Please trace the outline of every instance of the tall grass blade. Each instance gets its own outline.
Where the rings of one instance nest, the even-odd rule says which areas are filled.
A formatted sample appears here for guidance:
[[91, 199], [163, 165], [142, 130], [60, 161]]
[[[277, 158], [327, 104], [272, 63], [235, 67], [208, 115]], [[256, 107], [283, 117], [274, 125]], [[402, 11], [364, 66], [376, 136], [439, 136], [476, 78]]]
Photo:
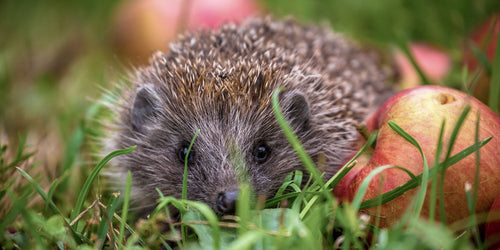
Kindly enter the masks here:
[[414, 207], [413, 214], [412, 218], [418, 218], [422, 209], [423, 205], [426, 195], [428, 183], [429, 175], [429, 169], [427, 161], [422, 149], [416, 140], [410, 135], [395, 123], [393, 121], [389, 121], [388, 124], [393, 130], [418, 149], [422, 158], [424, 167], [421, 176], [422, 176], [419, 190], [414, 200]]
[[[17, 198], [14, 194], [13, 195], [9, 189], [5, 192], [10, 196], [12, 203], [12, 207], [15, 208], [25, 208], [28, 201], [28, 198], [31, 194], [30, 190], [25, 191], [21, 196], [21, 197]], [[6, 232], [6, 230], [7, 226], [13, 222], [16, 218], [19, 215], [20, 211], [19, 209], [10, 209], [4, 216], [0, 221], [0, 232]]]
[[185, 162], [184, 169], [183, 180], [182, 193], [181, 195], [182, 199], [186, 200], [187, 198], [187, 188], [188, 170], [188, 163], [189, 155], [190, 153], [195, 140], [200, 131], [200, 129], [198, 129], [195, 133], [191, 141], [186, 154], [185, 157], [184, 164]]
[[132, 180], [131, 173], [130, 171], [127, 171], [126, 184], [125, 188], [124, 203], [122, 209], [122, 213], [119, 231], [119, 234], [118, 239], [119, 249], [123, 249], [123, 243], [125, 226], [127, 222], [130, 198], [131, 188], [131, 184]]
[[336, 186], [340, 181], [354, 166], [354, 161], [365, 152], [368, 148], [372, 146], [375, 141], [377, 137], [377, 131], [373, 131], [375, 132], [371, 133], [367, 140], [367, 141], [363, 147], [358, 151], [354, 157], [350, 160], [332, 177], [328, 180], [326, 184], [326, 188], [331, 188]]
[[[373, 170], [362, 182], [352, 202], [352, 205], [355, 211], [358, 211], [361, 207], [361, 202], [367, 190], [369, 185], [374, 177], [383, 171], [390, 168], [393, 168], [401, 170], [407, 173], [411, 178], [411, 180], [415, 181], [415, 176], [410, 172], [407, 169], [396, 166], [388, 165], [384, 165], [386, 166], [381, 166]], [[375, 199], [379, 199], [381, 198], [377, 198]], [[372, 200], [374, 199], [369, 199]]]
[[[48, 191], [47, 194], [47, 196], [48, 200], [52, 200], [53, 195], [58, 185], [58, 179], [56, 179], [51, 185], [51, 186]], [[46, 210], [49, 206], [47, 202], [46, 204]]]
[[275, 197], [279, 197], [282, 196], [286, 189], [289, 187], [295, 191], [296, 192], [301, 192], [301, 190], [300, 186], [302, 182], [303, 173], [299, 170], [295, 170], [294, 172], [288, 174], [285, 178], [285, 180], [280, 187], [276, 193]]
[[[388, 202], [396, 198], [405, 192], [418, 186], [421, 181], [422, 175], [421, 174], [414, 177], [416, 178], [410, 180], [404, 184], [383, 194], [382, 193], [382, 197], [375, 197], [371, 199], [362, 202], [359, 209], [364, 209], [377, 206], [380, 204], [378, 199], [381, 199], [383, 204]], [[442, 162], [437, 166], [430, 169], [430, 174], [432, 175], [434, 171], [443, 171], [442, 168], [445, 170], [462, 159], [475, 152], [477, 147], [481, 148], [489, 142], [493, 137], [489, 137], [480, 141], [476, 144], [470, 146], [449, 158], [446, 162]]]
[[[468, 104], [463, 110], [456, 123], [449, 140], [447, 152], [444, 161], [446, 164], [449, 159], [460, 129], [467, 116], [471, 108]], [[445, 177], [446, 173], [444, 165], [441, 165], [441, 177], [439, 183], [439, 191], [440, 189], [439, 198], [440, 201], [444, 201], [444, 185]], [[444, 208], [444, 202], [439, 203], [440, 216], [441, 222], [446, 226], [446, 212]]]
[[82, 124], [79, 124], [71, 137], [67, 147], [64, 161], [62, 170], [63, 174], [64, 172], [69, 170], [73, 164], [78, 153], [80, 148], [84, 141], [84, 137], [83, 126]]
[[[1, 166], [3, 167], [0, 171], [4, 171], [17, 166], [35, 154], [34, 152], [30, 153], [24, 153], [24, 150], [27, 148], [26, 143], [27, 135], [22, 135], [24, 136], [19, 136], [19, 145], [16, 151], [14, 158], [14, 160], [6, 166]], [[2, 151], [6, 151], [6, 146], [4, 146]]]
[[240, 186], [239, 193], [237, 199], [236, 208], [236, 212], [239, 219], [238, 237], [239, 236], [243, 235], [250, 229], [248, 228], [250, 221], [250, 188], [248, 183], [242, 183]]
[[17, 166], [17, 170], [34, 186], [36, 191], [37, 191], [42, 198], [49, 206], [54, 213], [59, 215], [62, 216], [63, 216], [62, 212], [59, 209], [55, 204], [47, 195], [40, 185], [27, 173], [22, 169], [18, 167]]
[[[184, 168], [183, 177], [182, 188], [181, 197], [183, 200], [187, 200], [187, 192], [188, 172], [188, 164], [189, 154], [190, 154], [196, 138], [200, 131], [200, 129], [198, 129], [195, 133], [191, 141], [184, 159]], [[181, 225], [181, 229], [182, 239], [186, 240], [187, 236], [187, 228], [183, 225]], [[185, 212], [181, 212], [181, 221], [183, 217]]]
[[[97, 178], [98, 174], [108, 161], [109, 162], [112, 158], [121, 155], [131, 153], [137, 146], [133, 146], [128, 148], [115, 151], [109, 154], [100, 161], [98, 165], [94, 168], [87, 178], [79, 193], [76, 204], [74, 208], [71, 213], [71, 221], [75, 219], [79, 214], [83, 205], [92, 186], [93, 181]], [[78, 222], [77, 221], [74, 225], [75, 230], [77, 228]]]
[[[469, 225], [470, 229], [471, 227], [472, 232], [475, 242], [479, 249], [484, 249], [484, 246], [480, 238], [478, 224], [476, 217], [476, 204], [478, 192], [480, 169], [480, 152], [479, 148], [476, 148], [475, 163], [475, 172], [473, 192], [471, 195], [471, 191], [466, 185], [466, 194], [470, 216]], [[480, 116], [480, 113], [478, 111], [475, 129], [475, 142], [477, 143], [479, 140]], [[470, 183], [465, 183], [467, 185]]]
[[[429, 205], [429, 222], [430, 222], [434, 221], [436, 209], [437, 193], [437, 184], [438, 186], [437, 179], [438, 173], [437, 171], [433, 171], [430, 177], [432, 181], [431, 184], [430, 196]], [[441, 154], [443, 146], [443, 138], [445, 126], [445, 120], [443, 120], [441, 124], [439, 136], [438, 138], [434, 162], [433, 167], [437, 167], [439, 165], [439, 161]]]
[[492, 71], [492, 65], [485, 54], [485, 53], [482, 52], [481, 49], [476, 46], [473, 41], [469, 39], [467, 42], [467, 45], [471, 50], [474, 55], [478, 60], [479, 64], [483, 66], [484, 69], [488, 75], [491, 75]]
[[[475, 163], [476, 165], [474, 183], [474, 192], [472, 198], [471, 211], [475, 211], [479, 185], [480, 179], [479, 180], [480, 174], [480, 149], [477, 145], [475, 150], [476, 154], [476, 159]], [[480, 115], [481, 115], [478, 111], [477, 116], [475, 132], [475, 144], [478, 145], [479, 138], [480, 120]]]
[[282, 112], [281, 108], [279, 104], [279, 95], [280, 91], [284, 91], [285, 89], [284, 87], [280, 87], [273, 92], [272, 101], [272, 106], [275, 116], [280, 127], [290, 144], [297, 154], [303, 165], [306, 169], [312, 176], [315, 182], [324, 187], [324, 181], [314, 163], [301, 144], [299, 140], [286, 120]]
[[[35, 187], [35, 189], [39, 194], [42, 198], [48, 205], [55, 214], [59, 215], [64, 218], [63, 214], [55, 204], [48, 196], [38, 183], [28, 174], [23, 170], [20, 168], [16, 167], [21, 174]], [[87, 242], [88, 244], [89, 240], [84, 237], [80, 234], [75, 231], [69, 224], [68, 219], [64, 220], [66, 225], [70, 230], [71, 231], [74, 238], [77, 242], [78, 243]]]
[[421, 68], [416, 61], [415, 57], [414, 56], [409, 47], [408, 42], [404, 41], [406, 42], [399, 42], [399, 47], [407, 57], [410, 61], [413, 67], [417, 72], [421, 80], [424, 85], [430, 85], [431, 83]]
[[[97, 231], [97, 235], [100, 242], [100, 247], [101, 249], [104, 242], [109, 229], [113, 222], [113, 216], [115, 213], [116, 207], [118, 206], [119, 196], [114, 196], [113, 194], [110, 199], [106, 208], [106, 213], [104, 217], [101, 221], [99, 225], [99, 227]], [[114, 244], [113, 243], [112, 241], [110, 245]], [[113, 233], [115, 232], [110, 232]]]
[[495, 55], [493, 66], [490, 91], [489, 100], [489, 106], [495, 113], [500, 114], [499, 106], [500, 100], [500, 48], [500, 35], [500, 31], [497, 35], [497, 39]]

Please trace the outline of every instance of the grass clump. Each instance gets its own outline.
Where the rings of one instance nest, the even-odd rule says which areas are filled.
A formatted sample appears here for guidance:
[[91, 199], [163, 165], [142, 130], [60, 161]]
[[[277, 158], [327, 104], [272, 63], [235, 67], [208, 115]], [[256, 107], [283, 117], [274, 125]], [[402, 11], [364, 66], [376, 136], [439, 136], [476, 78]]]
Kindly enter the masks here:
[[[474, 153], [491, 139], [477, 140], [475, 144], [454, 155], [448, 153], [444, 160], [435, 162], [432, 167], [425, 167], [422, 174], [416, 175], [398, 166], [384, 166], [375, 170], [365, 179], [352, 203], [346, 202], [340, 204], [331, 191], [356, 163], [356, 159], [374, 143], [376, 132], [369, 137], [365, 146], [332, 178], [325, 181], [319, 173], [304, 173], [297, 171], [289, 174], [275, 196], [269, 200], [255, 199], [248, 184], [242, 184], [238, 198], [236, 215], [219, 217], [204, 203], [160, 195], [159, 204], [148, 219], [140, 219], [133, 224], [129, 224], [128, 207], [131, 179], [129, 172], [124, 197], [117, 195], [105, 196], [99, 195], [92, 201], [88, 195], [103, 166], [113, 157], [131, 152], [134, 148], [130, 148], [113, 152], [100, 161], [91, 172], [78, 192], [78, 197], [70, 213], [61, 211], [51, 198], [57, 190], [56, 180], [47, 193], [27, 172], [20, 168], [16, 169], [27, 181], [22, 194], [15, 195], [10, 185], [4, 188], [3, 193], [9, 196], [13, 206], [0, 225], [3, 234], [0, 239], [0, 244], [6, 248], [36, 247], [41, 248], [100, 248], [137, 249], [162, 247], [170, 250], [176, 247], [195, 249], [257, 249], [274, 248], [281, 249], [328, 248], [357, 249], [421, 248], [436, 249], [473, 249], [471, 235], [477, 247], [483, 248], [477, 227], [478, 222], [471, 211], [471, 220], [467, 227], [454, 231], [438, 222], [418, 218], [430, 183], [431, 199], [436, 199], [443, 193], [436, 193], [436, 186], [440, 185], [438, 176], [453, 164]], [[414, 188], [420, 188], [400, 223], [386, 229], [369, 224], [369, 215], [359, 211], [385, 203]], [[378, 174], [389, 168], [395, 168], [405, 172], [411, 177], [407, 183], [391, 191], [369, 200], [362, 199], [370, 181]], [[282, 115], [277, 102], [278, 92], [276, 90], [273, 101], [277, 119], [296, 151], [312, 169], [316, 170], [313, 162], [307, 160], [307, 155], [291, 131], [286, 129], [286, 121]], [[31, 157], [31, 153], [24, 153], [25, 145], [21, 142], [13, 161], [9, 161], [2, 155], [2, 169], [13, 169]], [[39, 195], [47, 205], [42, 215], [34, 208], [26, 207], [27, 201]], [[419, 150], [419, 143], [395, 123], [390, 123], [390, 127]], [[468, 192], [472, 212], [478, 191]], [[172, 206], [180, 212], [182, 218], [178, 221], [171, 218]], [[455, 126], [455, 131], [459, 129], [469, 110], [465, 110]], [[438, 154], [442, 149], [442, 131], [438, 141]], [[309, 178], [305, 186], [301, 186], [304, 178]], [[430, 202], [430, 209], [436, 208], [435, 202]], [[455, 133], [450, 140], [452, 145], [456, 137]], [[466, 233], [457, 237], [459, 231]], [[7, 147], [2, 145], [2, 154]], [[120, 206], [120, 199], [125, 200]], [[184, 193], [187, 188], [184, 184]]]

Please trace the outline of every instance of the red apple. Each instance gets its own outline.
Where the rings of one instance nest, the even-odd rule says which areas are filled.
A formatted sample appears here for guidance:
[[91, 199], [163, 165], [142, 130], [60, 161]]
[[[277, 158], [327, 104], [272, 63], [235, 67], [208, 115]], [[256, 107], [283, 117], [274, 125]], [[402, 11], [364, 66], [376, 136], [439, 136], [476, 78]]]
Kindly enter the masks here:
[[118, 8], [112, 24], [112, 29], [113, 45], [119, 54], [124, 56], [129, 60], [141, 62], [145, 62], [155, 50], [161, 50], [166, 51], [168, 48], [168, 42], [176, 38], [177, 32], [181, 32], [185, 29], [191, 30], [205, 27], [210, 28], [214, 28], [226, 21], [237, 21], [258, 13], [258, 7], [255, 0], [144, 0], [127, 0]]
[[[378, 137], [371, 157], [366, 164], [358, 164], [354, 172], [346, 176], [334, 190], [334, 194], [342, 199], [348, 200], [353, 198], [365, 177], [373, 170], [384, 165], [394, 165], [406, 168], [416, 175], [421, 174], [423, 170], [423, 160], [416, 148], [400, 136], [388, 126], [388, 121], [392, 120], [417, 140], [422, 148], [431, 168], [433, 164], [442, 120], [447, 119], [443, 139], [444, 143], [443, 152], [447, 149], [449, 139], [455, 124], [463, 109], [468, 104], [472, 107], [458, 135], [457, 140], [452, 151], [452, 155], [475, 143], [476, 116], [480, 113], [479, 139], [483, 139], [492, 136], [492, 140], [480, 149], [480, 178], [476, 208], [476, 212], [486, 212], [500, 192], [500, 118], [486, 106], [474, 98], [460, 91], [445, 87], [437, 86], [422, 86], [400, 92], [391, 98], [374, 114], [366, 120], [369, 131], [379, 130]], [[445, 199], [444, 204], [448, 224], [469, 216], [467, 201], [464, 188], [465, 182], [474, 183], [475, 165], [475, 152], [450, 167], [446, 172], [444, 186]], [[371, 183], [363, 200], [368, 200], [393, 189], [407, 182], [410, 178], [405, 172], [395, 169], [388, 169], [378, 176]], [[381, 206], [381, 226], [385, 227], [394, 224], [404, 212], [417, 192], [418, 187], [405, 193], [399, 197]], [[421, 215], [429, 216], [429, 199], [428, 194]], [[377, 208], [369, 208], [368, 214], [377, 214]], [[444, 152], [439, 157], [441, 161], [446, 156]]]
[[488, 249], [500, 249], [500, 194], [495, 200], [489, 211], [488, 217], [487, 218], [487, 222], [485, 226], [485, 240], [486, 244], [490, 244], [491, 245], [487, 245]]
[[[497, 41], [500, 29], [500, 13], [490, 18], [473, 30], [469, 37], [471, 43], [481, 51], [489, 62], [493, 62], [495, 54]], [[483, 71], [474, 85], [469, 87], [474, 96], [485, 103], [488, 103], [490, 92], [490, 86], [491, 80], [489, 75]], [[467, 43], [464, 47], [464, 63], [470, 72], [474, 72], [478, 67], [479, 63], [479, 59], [472, 51]]]
[[[480, 25], [474, 29], [470, 36], [470, 39], [474, 46], [475, 46], [483, 52], [488, 60], [492, 61], [494, 58], [498, 36], [500, 29], [500, 14], [496, 14], [485, 22]], [[465, 58], [464, 62], [469, 70], [475, 70], [478, 65], [478, 59], [476, 55], [466, 46], [465, 53]]]

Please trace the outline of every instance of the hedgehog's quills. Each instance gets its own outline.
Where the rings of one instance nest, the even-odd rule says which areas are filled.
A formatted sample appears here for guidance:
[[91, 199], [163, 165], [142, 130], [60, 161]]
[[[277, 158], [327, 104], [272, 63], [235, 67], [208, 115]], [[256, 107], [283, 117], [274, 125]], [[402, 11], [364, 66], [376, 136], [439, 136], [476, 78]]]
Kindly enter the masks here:
[[146, 214], [156, 206], [157, 187], [163, 194], [181, 198], [185, 152], [196, 130], [201, 129], [188, 160], [188, 199], [204, 202], [220, 214], [231, 212], [234, 208], [239, 180], [246, 177], [257, 194], [273, 196], [287, 174], [297, 169], [305, 170], [277, 124], [271, 106], [271, 93], [280, 86], [287, 88], [280, 96], [280, 104], [286, 117], [309, 155], [316, 161], [320, 156], [325, 163], [321, 170], [329, 179], [352, 152], [353, 143], [357, 136], [356, 125], [380, 104], [389, 92], [386, 88], [386, 74], [369, 54], [361, 51], [340, 35], [321, 28], [300, 25], [291, 20], [281, 21], [266, 18], [248, 20], [241, 25], [227, 24], [214, 31], [206, 30], [186, 35], [171, 44], [168, 53], [155, 53], [150, 66], [137, 70], [131, 86], [127, 88], [113, 106], [117, 117], [112, 123], [116, 129], [108, 131], [106, 152], [137, 145], [133, 153], [115, 158], [112, 164], [116, 183], [123, 183], [126, 171], [130, 170], [133, 178], [132, 201], [139, 213]]

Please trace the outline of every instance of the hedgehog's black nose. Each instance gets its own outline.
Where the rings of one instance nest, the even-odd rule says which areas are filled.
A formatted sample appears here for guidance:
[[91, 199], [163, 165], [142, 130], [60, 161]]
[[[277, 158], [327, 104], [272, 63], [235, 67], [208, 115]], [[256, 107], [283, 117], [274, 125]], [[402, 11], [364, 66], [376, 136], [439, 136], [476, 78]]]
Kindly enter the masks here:
[[221, 213], [226, 214], [231, 214], [235, 212], [236, 202], [238, 194], [238, 190], [231, 190], [233, 191], [228, 191], [220, 192], [217, 199], [217, 208]]

